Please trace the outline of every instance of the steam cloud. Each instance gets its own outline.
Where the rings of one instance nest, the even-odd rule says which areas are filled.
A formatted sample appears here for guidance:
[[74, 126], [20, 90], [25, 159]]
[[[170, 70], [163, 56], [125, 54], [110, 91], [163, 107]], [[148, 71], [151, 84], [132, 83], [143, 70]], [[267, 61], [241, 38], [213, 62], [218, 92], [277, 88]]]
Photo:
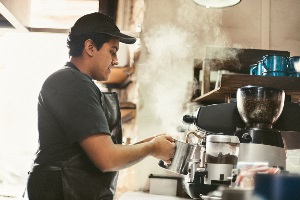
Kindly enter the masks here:
[[[226, 35], [220, 27], [222, 16], [222, 9], [206, 9], [196, 5], [192, 1], [178, 0], [174, 3], [178, 4], [176, 13], [177, 19], [174, 19], [175, 23], [164, 24], [154, 27], [145, 35], [144, 40], [147, 51], [147, 59], [144, 63], [140, 63], [138, 70], [139, 83], [147, 85], [149, 89], [147, 99], [151, 99], [153, 106], [152, 114], [159, 118], [165, 130], [176, 127], [180, 124], [183, 114], [183, 105], [190, 101], [191, 95], [189, 92], [193, 90], [190, 85], [193, 79], [193, 69], [194, 59], [203, 59], [206, 54], [206, 46], [214, 46], [229, 47], [230, 43]], [[235, 58], [238, 52], [232, 51], [219, 51], [218, 53], [211, 54], [209, 58]], [[141, 97], [142, 99], [147, 97]]]

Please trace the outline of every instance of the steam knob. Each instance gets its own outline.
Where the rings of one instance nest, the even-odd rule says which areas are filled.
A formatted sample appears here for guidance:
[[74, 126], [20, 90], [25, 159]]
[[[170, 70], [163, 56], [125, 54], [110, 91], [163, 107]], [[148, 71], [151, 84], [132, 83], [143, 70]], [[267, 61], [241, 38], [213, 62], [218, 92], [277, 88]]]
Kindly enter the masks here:
[[188, 115], [184, 115], [183, 118], [183, 120], [185, 123], [192, 124], [196, 121], [196, 118], [194, 116]]
[[252, 140], [252, 138], [250, 134], [249, 133], [245, 133], [242, 135], [242, 139], [246, 142], [251, 142]]

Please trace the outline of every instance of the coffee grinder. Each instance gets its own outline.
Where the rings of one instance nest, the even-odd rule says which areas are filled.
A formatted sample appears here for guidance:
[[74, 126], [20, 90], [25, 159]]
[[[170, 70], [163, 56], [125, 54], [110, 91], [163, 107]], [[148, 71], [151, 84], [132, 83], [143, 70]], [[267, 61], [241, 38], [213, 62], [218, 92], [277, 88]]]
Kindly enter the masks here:
[[245, 128], [237, 131], [235, 134], [240, 140], [240, 146], [238, 160], [240, 162], [267, 162], [270, 167], [280, 167], [281, 169], [285, 169], [285, 164], [286, 158], [282, 136], [279, 130], [273, 129], [273, 125], [277, 120], [281, 114], [284, 106], [285, 94], [283, 90], [268, 87], [246, 86], [237, 90], [236, 96], [237, 108], [240, 115], [245, 124]]
[[[203, 137], [198, 144], [201, 148], [196, 151], [201, 151], [200, 156], [196, 158], [201, 161], [199, 164], [189, 161], [191, 166], [188, 174], [184, 176], [183, 185], [186, 192], [191, 198], [197, 199], [202, 198], [210, 192], [216, 190], [220, 185], [229, 186], [228, 179], [230, 169], [224, 168], [224, 163], [221, 158], [227, 151], [229, 145], [235, 145], [235, 153], [230, 153], [232, 156], [238, 154], [237, 158], [239, 162], [267, 162], [271, 167], [275, 166], [285, 168], [285, 153], [283, 140], [279, 131], [300, 131], [300, 105], [297, 103], [285, 102], [285, 95], [284, 91], [274, 88], [253, 86], [238, 88], [236, 98], [232, 98], [229, 103], [216, 104], [205, 106], [200, 106], [195, 116], [185, 115], [182, 120], [186, 123], [193, 124], [198, 127], [198, 131]], [[234, 162], [230, 162], [231, 164], [230, 168], [235, 167]], [[220, 151], [219, 147], [224, 148]]]

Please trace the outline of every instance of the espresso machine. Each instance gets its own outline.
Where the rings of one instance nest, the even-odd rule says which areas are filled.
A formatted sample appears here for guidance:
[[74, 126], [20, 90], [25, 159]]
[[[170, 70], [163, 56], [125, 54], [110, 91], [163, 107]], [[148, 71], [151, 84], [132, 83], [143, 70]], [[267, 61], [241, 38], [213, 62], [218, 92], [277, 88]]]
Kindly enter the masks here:
[[245, 86], [237, 90], [236, 99], [231, 99], [231, 103], [225, 103], [199, 107], [195, 116], [186, 115], [182, 118], [185, 123], [194, 124], [199, 130], [187, 133], [187, 142], [190, 135], [194, 135], [198, 138], [197, 147], [193, 156], [190, 155], [182, 166], [186, 169], [183, 175], [183, 185], [184, 189], [189, 196], [194, 199], [204, 199], [207, 194], [217, 190], [220, 186], [229, 187], [235, 180], [235, 174], [231, 174], [237, 166], [237, 162], [262, 162], [266, 163], [271, 167], [278, 167], [285, 171], [285, 161], [286, 157], [284, 147], [284, 143], [280, 131], [300, 131], [300, 107], [298, 103], [292, 103], [285, 100], [285, 91], [274, 88], [254, 86]]

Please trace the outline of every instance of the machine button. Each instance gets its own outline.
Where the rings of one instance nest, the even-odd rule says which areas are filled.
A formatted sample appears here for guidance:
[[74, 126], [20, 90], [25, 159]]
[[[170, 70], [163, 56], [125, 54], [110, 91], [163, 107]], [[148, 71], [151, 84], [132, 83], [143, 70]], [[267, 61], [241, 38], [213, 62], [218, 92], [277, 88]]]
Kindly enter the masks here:
[[244, 142], [251, 142], [252, 140], [252, 138], [250, 134], [249, 133], [245, 133], [242, 135], [242, 139], [246, 141]]

